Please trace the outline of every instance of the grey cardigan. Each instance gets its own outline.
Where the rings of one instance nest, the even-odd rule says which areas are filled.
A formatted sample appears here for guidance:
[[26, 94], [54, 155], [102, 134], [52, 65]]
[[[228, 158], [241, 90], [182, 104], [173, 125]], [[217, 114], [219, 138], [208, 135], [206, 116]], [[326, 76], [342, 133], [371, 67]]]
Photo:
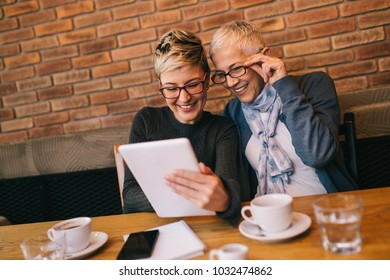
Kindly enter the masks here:
[[[285, 124], [291, 135], [293, 145], [297, 154], [305, 164], [314, 168], [321, 182], [328, 193], [342, 191], [347, 191], [357, 189], [357, 186], [345, 167], [343, 154], [338, 139], [338, 135], [340, 120], [340, 115], [337, 96], [334, 84], [331, 78], [326, 74], [322, 72], [315, 72], [299, 76], [287, 76], [274, 83], [273, 86], [278, 92], [283, 104], [283, 109], [279, 119]], [[245, 149], [252, 134], [243, 114], [240, 101], [235, 97], [225, 106], [224, 115], [232, 119], [236, 124], [241, 142], [240, 144], [244, 163], [248, 171], [250, 178], [250, 192], [242, 193], [242, 200], [250, 200], [256, 192], [257, 182], [255, 172], [250, 166], [245, 156]]]

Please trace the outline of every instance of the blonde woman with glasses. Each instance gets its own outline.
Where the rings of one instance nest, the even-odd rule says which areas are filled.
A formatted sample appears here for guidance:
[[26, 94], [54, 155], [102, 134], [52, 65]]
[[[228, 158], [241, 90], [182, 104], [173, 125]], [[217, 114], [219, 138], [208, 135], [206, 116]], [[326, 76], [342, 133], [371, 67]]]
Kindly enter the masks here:
[[322, 72], [315, 72], [299, 76], [288, 75], [283, 61], [271, 55], [271, 51], [265, 44], [261, 33], [256, 26], [244, 21], [234, 21], [219, 28], [215, 33], [210, 44], [210, 57], [215, 66], [211, 79], [214, 83], [222, 85], [233, 93], [236, 97], [229, 102], [225, 108], [224, 114], [235, 122], [241, 139], [241, 150], [244, 157], [244, 162], [248, 168], [251, 180], [249, 199], [254, 196], [275, 193], [287, 193], [293, 196], [299, 196], [319, 194], [356, 189], [356, 185], [344, 165], [342, 154], [338, 139], [339, 121], [339, 108], [334, 83], [328, 75]]
[[[138, 112], [133, 121], [130, 137], [130, 143], [185, 137], [189, 139], [199, 160], [200, 172], [196, 173], [183, 170], [179, 170], [167, 177], [167, 187], [191, 201], [200, 207], [207, 210], [216, 211], [219, 216], [227, 220], [233, 225], [237, 223], [240, 217], [240, 187], [248, 188], [245, 180], [239, 180], [241, 160], [236, 129], [232, 121], [225, 117], [215, 115], [203, 110], [207, 100], [207, 91], [209, 87], [210, 70], [205, 52], [200, 40], [196, 35], [182, 29], [174, 29], [163, 35], [157, 45], [154, 56], [155, 62], [155, 71], [158, 76], [161, 96], [165, 99], [167, 106], [159, 108], [145, 107]], [[128, 168], [125, 173], [125, 178], [123, 194], [125, 213], [144, 211], [153, 211], [152, 207]]]

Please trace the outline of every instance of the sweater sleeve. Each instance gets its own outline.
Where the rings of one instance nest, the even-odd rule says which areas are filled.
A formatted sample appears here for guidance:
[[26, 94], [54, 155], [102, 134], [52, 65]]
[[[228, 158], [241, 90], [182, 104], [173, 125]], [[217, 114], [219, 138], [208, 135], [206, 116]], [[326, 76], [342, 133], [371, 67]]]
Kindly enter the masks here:
[[287, 76], [274, 83], [273, 86], [278, 92], [283, 104], [283, 111], [284, 121], [291, 134], [293, 145], [297, 154], [306, 165], [316, 168], [324, 167], [333, 159], [338, 150], [339, 110], [337, 96], [334, 84], [330, 77], [326, 74], [321, 72], [317, 72], [296, 78], [291, 76]]

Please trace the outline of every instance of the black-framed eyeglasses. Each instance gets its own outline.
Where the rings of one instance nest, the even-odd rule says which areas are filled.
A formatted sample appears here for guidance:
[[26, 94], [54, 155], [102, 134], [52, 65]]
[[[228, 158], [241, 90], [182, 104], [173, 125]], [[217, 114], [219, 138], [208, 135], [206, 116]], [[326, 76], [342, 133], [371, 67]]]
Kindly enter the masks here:
[[247, 71], [247, 66], [242, 65], [231, 69], [231, 70], [226, 73], [222, 71], [217, 71], [212, 75], [211, 80], [216, 84], [221, 84], [225, 82], [226, 80], [226, 76], [228, 75], [233, 78], [237, 78], [244, 75]]
[[160, 88], [159, 91], [161, 92], [165, 99], [175, 99], [179, 97], [182, 89], [184, 89], [190, 96], [195, 95], [200, 93], [204, 91], [205, 87], [205, 80], [200, 80], [196, 81], [190, 82], [182, 86], [171, 86]]

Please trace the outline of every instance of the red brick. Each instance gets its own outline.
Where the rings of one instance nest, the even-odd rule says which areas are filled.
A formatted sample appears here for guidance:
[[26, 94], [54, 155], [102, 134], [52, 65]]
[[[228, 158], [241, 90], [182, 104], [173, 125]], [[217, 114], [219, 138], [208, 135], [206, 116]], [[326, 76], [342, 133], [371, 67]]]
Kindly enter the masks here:
[[373, 11], [378, 10], [389, 8], [389, 4], [388, 0], [378, 0], [374, 1], [370, 0], [364, 0], [360, 1], [357, 1], [347, 2], [343, 4], [339, 5], [340, 13], [341, 16], [345, 17], [353, 15], [362, 14]]
[[338, 15], [337, 7], [332, 6], [334, 7], [328, 7], [302, 12], [295, 13], [287, 16], [287, 26], [292, 27], [307, 25], [319, 22], [327, 21], [337, 19]]
[[4, 121], [0, 123], [2, 132], [8, 132], [22, 130], [27, 129], [33, 127], [33, 123], [32, 118], [19, 118], [19, 119]]
[[16, 84], [17, 84], [18, 91], [26, 91], [44, 88], [46, 88], [52, 85], [52, 83], [50, 77], [46, 76], [47, 77], [38, 77], [27, 80], [18, 81]]
[[160, 94], [158, 90], [159, 86], [158, 83], [150, 83], [152, 84], [147, 84], [145, 85], [132, 87], [128, 89], [128, 93], [130, 98], [133, 99], [141, 98], [143, 97], [147, 97]]
[[17, 91], [15, 83], [10, 83], [6, 84], [2, 83], [0, 85], [0, 95], [5, 94], [3, 95], [13, 93]]
[[135, 114], [136, 113], [132, 113], [128, 114], [123, 114], [115, 116], [111, 116], [103, 118], [101, 118], [102, 128], [124, 127], [130, 127], [133, 121]]
[[90, 74], [88, 69], [84, 69], [82, 70], [72, 71], [64, 73], [60, 73], [53, 75], [54, 84], [56, 85], [60, 85], [70, 83], [85, 81], [90, 79]]
[[118, 49], [111, 51], [111, 54], [113, 61], [125, 60], [143, 56], [151, 54], [150, 44], [143, 44], [141, 45], [136, 45], [124, 48]]
[[60, 72], [71, 69], [72, 66], [69, 59], [64, 59], [62, 60], [58, 60], [45, 63], [37, 65], [36, 68], [37, 74], [40, 76], [51, 74], [58, 72]]
[[20, 119], [20, 118], [30, 116], [41, 115], [39, 114], [49, 113], [50, 111], [50, 106], [49, 102], [43, 102], [39, 103], [31, 103], [33, 104], [24, 105], [16, 107], [15, 108], [16, 117]]
[[[108, 104], [109, 112], [111, 114], [120, 114], [132, 112], [136, 112], [147, 105], [146, 100], [144, 99], [134, 99], [136, 100], [132, 100], [121, 102], [110, 104]], [[165, 98], [159, 97], [163, 100]]]
[[376, 42], [376, 41], [380, 41], [384, 39], [384, 31], [382, 27], [377, 27], [379, 28], [375, 28], [367, 30], [360, 31], [343, 35], [340, 35], [332, 37], [332, 42], [334, 49], [340, 49], [349, 47], [359, 45]]
[[386, 73], [377, 74], [369, 76], [368, 77], [369, 85], [372, 87], [377, 87], [388, 86], [390, 83], [390, 72], [384, 72]]
[[94, 11], [94, 5], [93, 1], [82, 1], [84, 2], [80, 2], [57, 7], [56, 9], [57, 17], [60, 18], [74, 17], [74, 16], [87, 13], [90, 13]]
[[5, 71], [1, 72], [1, 81], [4, 82], [8, 82], [13, 81], [20, 80], [33, 77], [35, 73], [34, 72], [34, 68], [30, 66], [29, 67], [25, 67], [16, 69], [15, 70]]
[[233, 9], [237, 9], [247, 7], [258, 5], [260, 4], [260, 5], [264, 3], [270, 2], [273, 0], [248, 0], [244, 1], [240, 0], [232, 0], [231, 3]]
[[63, 20], [60, 20], [52, 22], [50, 22], [40, 25], [38, 25], [34, 27], [36, 35], [39, 37], [54, 34], [58, 35], [57, 34], [62, 32], [69, 31], [73, 29], [73, 24], [71, 19], [67, 19]]
[[17, 18], [11, 18], [0, 21], [2, 24], [0, 26], [0, 32], [12, 30], [17, 28], [18, 27], [18, 23], [16, 19]]
[[132, 17], [139, 16], [146, 14], [151, 14], [156, 11], [155, 10], [154, 1], [147, 1], [139, 3], [134, 3], [129, 5], [123, 6], [113, 9], [113, 14], [115, 19], [120, 19]]
[[51, 8], [68, 3], [78, 1], [76, 0], [40, 0], [41, 6], [44, 9]]
[[297, 11], [305, 10], [313, 8], [318, 7], [324, 6], [337, 3], [344, 2], [341, 0], [318, 0], [314, 1], [308, 0], [294, 0], [294, 5]]
[[145, 71], [143, 72], [137, 72], [119, 76], [114, 77], [111, 79], [113, 88], [119, 88], [137, 85], [144, 84], [151, 82], [151, 78], [149, 72]]
[[90, 96], [91, 104], [94, 105], [100, 104], [111, 103], [119, 101], [127, 100], [128, 98], [127, 90], [125, 89], [120, 89], [122, 90], [107, 91], [107, 92], [91, 94]]
[[257, 26], [258, 25], [262, 33], [277, 31], [285, 29], [285, 26], [284, 21], [282, 17], [277, 17], [279, 18], [268, 18], [264, 19], [254, 22]]
[[342, 93], [359, 91], [360, 90], [366, 89], [368, 85], [367, 78], [364, 76], [360, 76], [356, 77], [342, 79], [339, 79], [334, 81], [336, 88], [338, 94]]
[[34, 52], [36, 53], [30, 53], [16, 56], [12, 57], [5, 58], [4, 61], [7, 68], [11, 69], [23, 66], [39, 63], [41, 60], [40, 56], [38, 52]]
[[15, 55], [20, 53], [20, 49], [19, 44], [10, 44], [6, 45], [0, 46], [0, 57], [5, 58], [3, 57]]
[[78, 83], [74, 85], [74, 91], [77, 95], [86, 93], [90, 92], [94, 92], [99, 91], [110, 89], [111, 86], [110, 83], [109, 79], [94, 79], [91, 81], [82, 83]]
[[139, 24], [137, 19], [133, 18], [134, 19], [128, 19], [119, 21], [115, 21], [98, 27], [98, 31], [99, 37], [104, 37], [112, 35], [115, 35], [127, 32], [133, 31], [139, 29]]
[[245, 19], [249, 20], [260, 19], [260, 18], [273, 17], [280, 15], [289, 13], [293, 11], [293, 8], [290, 0], [286, 1], [278, 1], [274, 3], [266, 4], [264, 4], [249, 8], [244, 10], [245, 18]]
[[209, 30], [215, 28], [217, 28], [224, 24], [234, 20], [242, 20], [243, 16], [241, 11], [235, 11], [233, 12], [228, 12], [223, 14], [219, 14], [214, 16], [203, 18], [199, 20], [200, 22], [201, 30]]
[[59, 36], [59, 40], [62, 45], [66, 45], [84, 42], [94, 40], [97, 38], [96, 32], [95, 28], [89, 28], [87, 29], [77, 30], [72, 32], [60, 34]]
[[3, 97], [3, 102], [4, 106], [11, 107], [25, 104], [37, 102], [37, 96], [35, 92], [28, 92], [26, 93], [15, 93]]
[[361, 75], [372, 73], [377, 71], [377, 67], [375, 62], [373, 61], [363, 61], [361, 62], [357, 62], [339, 65], [337, 66], [332, 66], [328, 68], [328, 72], [330, 76], [334, 79], [335, 79], [352, 76]]
[[0, 121], [2, 121], [12, 119], [14, 118], [14, 113], [13, 109], [8, 108], [6, 109], [0, 109]]
[[23, 29], [19, 29], [11, 31], [4, 32], [0, 33], [0, 42], [2, 42], [4, 44], [12, 43], [13, 42], [17, 42], [33, 38], [34, 37], [34, 33], [32, 29], [30, 28], [27, 28]]
[[43, 127], [33, 128], [29, 130], [28, 131], [29, 138], [33, 139], [36, 138], [51, 137], [55, 136], [59, 136], [63, 134], [63, 129], [62, 125], [52, 125], [54, 126]]
[[99, 106], [93, 106], [86, 108], [79, 109], [73, 110], [70, 111], [70, 119], [73, 120], [77, 120], [91, 118], [97, 117], [104, 116], [108, 114], [108, 110], [106, 105], [101, 105]]
[[215, 86], [211, 86], [208, 92], [208, 99], [219, 98], [228, 98], [232, 96], [231, 92], [222, 86], [220, 85], [213, 85]]
[[354, 31], [356, 27], [355, 24], [355, 19], [353, 18], [348, 18], [344, 19], [341, 19], [330, 22], [314, 25], [308, 26], [307, 29], [307, 33], [310, 39], [311, 38], [324, 37], [326, 36], [333, 35], [350, 31]]
[[295, 42], [302, 41], [306, 39], [306, 37], [305, 33], [303, 29], [295, 29], [291, 30], [283, 31], [269, 34], [265, 34], [263, 35], [264, 41], [265, 42], [267, 46], [271, 46], [278, 45]]
[[135, 0], [117, 0], [113, 1], [101, 0], [95, 0], [96, 8], [99, 9], [111, 8], [112, 7], [135, 2]]
[[216, 100], [211, 100], [206, 103], [205, 110], [210, 112], [214, 114], [221, 114], [224, 108], [227, 103], [227, 100], [219, 99], [214, 99]]
[[350, 50], [346, 50], [344, 51], [336, 51], [319, 54], [306, 56], [305, 59], [306, 63], [308, 67], [319, 67], [328, 65], [332, 65], [342, 63], [349, 62], [353, 61], [354, 57], [354, 53]]
[[205, 2], [200, 5], [193, 5], [189, 7], [185, 8], [183, 8], [184, 19], [186, 20], [190, 20], [211, 15], [216, 14], [230, 10], [229, 9], [229, 4], [227, 0], [214, 0], [216, 1]]
[[148, 28], [151, 27], [156, 27], [169, 24], [177, 23], [181, 21], [182, 21], [181, 13], [180, 10], [170, 10], [172, 11], [167, 11], [154, 14], [146, 15], [140, 17], [140, 20], [142, 29]]
[[164, 98], [161, 97], [161, 95], [158, 95], [147, 99], [147, 106], [155, 107], [159, 107], [166, 106], [166, 102]]
[[50, 37], [45, 37], [37, 39], [30, 40], [25, 42], [22, 42], [22, 49], [27, 52], [30, 51], [37, 51], [41, 50], [58, 46], [59, 44], [56, 37], [52, 36]]
[[[195, 33], [199, 32], [199, 30], [200, 30], [198, 25], [197, 22], [181, 22], [183, 23], [178, 23], [160, 27], [158, 29], [158, 37], [160, 37], [171, 29], [174, 28], [182, 28]], [[157, 44], [157, 39], [156, 41], [152, 43], [155, 44], [153, 49], [155, 49], [155, 47]]]
[[141, 30], [120, 35], [118, 37], [119, 46], [126, 46], [131, 45], [148, 42], [149, 41], [153, 41], [157, 40], [157, 37], [156, 32], [154, 28], [149, 28], [151, 29], [143, 29]]
[[360, 28], [365, 29], [363, 28], [368, 28], [376, 26], [380, 26], [388, 24], [390, 24], [390, 10], [388, 9], [389, 10], [378, 12], [372, 13], [358, 17], [358, 24]]
[[89, 101], [87, 96], [73, 96], [75, 97], [70, 97], [66, 98], [51, 100], [50, 102], [52, 106], [52, 110], [57, 112], [58, 111], [73, 109], [77, 108], [86, 107], [89, 105]]
[[390, 58], [388, 57], [384, 58], [378, 60], [379, 70], [382, 72], [386, 71], [390, 71]]
[[148, 69], [152, 69], [154, 66], [153, 57], [151, 56], [147, 56], [136, 59], [132, 59], [130, 63], [130, 68], [133, 70], [131, 71], [136, 71]]
[[51, 21], [57, 18], [56, 17], [54, 10], [50, 9], [51, 10], [43, 10], [30, 14], [24, 15], [17, 18], [20, 20], [21, 24], [22, 27], [31, 26]]
[[89, 26], [98, 25], [111, 22], [112, 20], [112, 16], [110, 11], [104, 11], [102, 12], [97, 12], [90, 14], [79, 16], [74, 18], [74, 23], [77, 29], [78, 28], [87, 27]]
[[85, 68], [98, 65], [106, 64], [111, 62], [111, 58], [108, 52], [102, 52], [104, 53], [100, 53], [88, 55], [76, 58], [73, 58], [72, 63], [75, 69], [84, 68]]
[[316, 40], [306, 41], [298, 43], [287, 45], [283, 47], [285, 56], [290, 57], [297, 56], [301, 56], [309, 54], [318, 53], [326, 51], [328, 51], [331, 49], [329, 40], [327, 39], [318, 39]]
[[109, 37], [111, 38], [99, 39], [95, 41], [84, 43], [79, 45], [81, 55], [82, 54], [88, 54], [105, 51], [105, 50], [109, 50], [113, 49], [117, 47], [117, 42], [115, 38], [113, 37]]
[[96, 67], [92, 69], [92, 75], [94, 78], [98, 78], [108, 76], [120, 74], [129, 72], [130, 68], [128, 63], [127, 61], [123, 61], [123, 62], [112, 63], [107, 65]]
[[282, 61], [284, 62], [287, 72], [291, 71], [295, 71], [304, 69], [305, 65], [305, 61], [304, 58], [294, 58], [290, 59], [286, 59]]
[[381, 42], [379, 43], [375, 43], [367, 45], [366, 45], [356, 48], [355, 53], [356, 51], [356, 59], [359, 60], [365, 59], [378, 57], [382, 56], [386, 56], [390, 55], [390, 42]]
[[179, 1], [175, 0], [158, 0], [160, 1], [156, 1], [157, 9], [160, 10], [166, 10], [178, 8], [185, 6], [195, 4], [199, 1], [197, 0], [183, 0]]
[[7, 17], [15, 16], [28, 13], [35, 11], [39, 9], [39, 5], [38, 1], [24, 1], [26, 2], [17, 3], [12, 5], [6, 6], [4, 6], [4, 12]]
[[46, 89], [38, 90], [38, 96], [40, 100], [51, 99], [66, 97], [72, 95], [73, 92], [72, 87], [71, 85], [67, 85], [63, 86], [51, 87]]
[[99, 119], [88, 119], [86, 120], [76, 121], [63, 124], [63, 126], [65, 134], [68, 134], [80, 132], [94, 130], [99, 129], [101, 128], [101, 124]]
[[42, 57], [44, 61], [49, 60], [53, 60], [66, 58], [75, 57], [79, 55], [77, 46], [68, 46], [66, 47], [62, 47], [49, 50], [42, 51]]
[[0, 144], [9, 144], [24, 141], [28, 139], [28, 137], [27, 132], [23, 131], [18, 131], [20, 132], [4, 133], [0, 133]]

